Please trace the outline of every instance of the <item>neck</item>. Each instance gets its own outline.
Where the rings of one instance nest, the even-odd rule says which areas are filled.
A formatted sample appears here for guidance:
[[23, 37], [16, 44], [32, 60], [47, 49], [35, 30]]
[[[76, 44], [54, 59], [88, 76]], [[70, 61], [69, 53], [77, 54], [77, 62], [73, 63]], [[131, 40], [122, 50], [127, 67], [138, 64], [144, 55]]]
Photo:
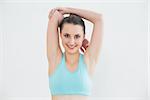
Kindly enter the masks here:
[[78, 52], [79, 53], [70, 54], [66, 52], [65, 53], [66, 62], [71, 65], [76, 64], [78, 62], [80, 53]]

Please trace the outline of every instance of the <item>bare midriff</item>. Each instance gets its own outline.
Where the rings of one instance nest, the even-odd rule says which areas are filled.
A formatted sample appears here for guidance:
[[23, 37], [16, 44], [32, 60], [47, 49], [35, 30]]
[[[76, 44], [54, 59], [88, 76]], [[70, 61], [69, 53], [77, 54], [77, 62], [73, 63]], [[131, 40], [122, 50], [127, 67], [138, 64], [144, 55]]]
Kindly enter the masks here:
[[88, 99], [89, 97], [89, 96], [75, 95], [61, 95], [59, 96], [52, 96], [52, 100], [90, 100]]

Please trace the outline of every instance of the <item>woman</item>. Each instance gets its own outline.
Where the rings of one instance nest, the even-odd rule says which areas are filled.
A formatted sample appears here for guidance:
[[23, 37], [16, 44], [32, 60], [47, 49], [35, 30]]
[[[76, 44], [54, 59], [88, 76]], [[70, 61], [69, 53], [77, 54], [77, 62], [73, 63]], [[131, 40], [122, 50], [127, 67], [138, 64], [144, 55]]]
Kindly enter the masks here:
[[[100, 49], [102, 42], [102, 15], [94, 12], [81, 9], [74, 8], [58, 7], [60, 8], [55, 8], [50, 11], [49, 15], [49, 19], [47, 33], [47, 54], [49, 66], [48, 75], [49, 73], [49, 81], [50, 89], [52, 97], [52, 100], [87, 100], [90, 94], [91, 94], [92, 84], [91, 80], [95, 67], [96, 62], [98, 61], [98, 57], [100, 50]], [[84, 21], [81, 19], [83, 18], [93, 23], [93, 30], [90, 43], [89, 44], [85, 38], [85, 28]], [[62, 40], [62, 44], [65, 50], [64, 54], [60, 48], [59, 41], [59, 33]], [[70, 16], [64, 18], [63, 14], [70, 14]], [[83, 51], [84, 55], [79, 53], [79, 49]]]

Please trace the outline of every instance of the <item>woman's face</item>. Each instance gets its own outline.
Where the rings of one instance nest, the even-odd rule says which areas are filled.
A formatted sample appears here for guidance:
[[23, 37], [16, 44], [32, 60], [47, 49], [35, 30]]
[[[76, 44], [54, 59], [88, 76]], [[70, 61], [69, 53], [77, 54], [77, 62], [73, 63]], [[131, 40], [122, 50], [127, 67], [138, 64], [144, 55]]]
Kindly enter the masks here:
[[78, 51], [82, 45], [82, 42], [84, 38], [84, 34], [83, 29], [81, 25], [75, 25], [67, 23], [66, 22], [63, 26], [62, 30], [60, 34], [61, 34], [62, 43], [65, 50], [67, 52], [72, 54], [78, 52]]

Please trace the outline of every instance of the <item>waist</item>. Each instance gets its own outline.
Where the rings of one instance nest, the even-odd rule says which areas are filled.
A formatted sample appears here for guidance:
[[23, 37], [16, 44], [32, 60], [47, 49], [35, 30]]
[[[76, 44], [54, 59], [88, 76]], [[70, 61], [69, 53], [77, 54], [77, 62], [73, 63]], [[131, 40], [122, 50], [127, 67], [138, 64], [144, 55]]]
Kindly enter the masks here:
[[52, 100], [86, 100], [90, 97], [89, 96], [75, 95], [62, 95], [56, 96], [52, 95]]

